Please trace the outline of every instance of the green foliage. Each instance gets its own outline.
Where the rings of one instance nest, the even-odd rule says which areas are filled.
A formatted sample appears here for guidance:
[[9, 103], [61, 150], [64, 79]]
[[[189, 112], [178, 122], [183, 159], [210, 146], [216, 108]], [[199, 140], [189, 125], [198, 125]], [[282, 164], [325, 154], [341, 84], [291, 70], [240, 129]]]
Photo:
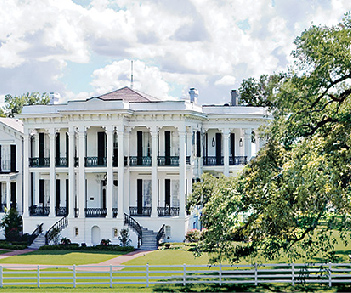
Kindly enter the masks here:
[[127, 228], [123, 229], [121, 229], [120, 234], [120, 236], [118, 238], [120, 241], [121, 246], [126, 247], [124, 246], [129, 246], [131, 242], [131, 240], [129, 238], [129, 229]]
[[106, 246], [110, 244], [111, 242], [111, 240], [109, 239], [101, 239], [101, 244], [102, 246]]
[[13, 96], [9, 94], [5, 96], [5, 105], [3, 110], [2, 111], [3, 114], [5, 110], [6, 117], [13, 117], [17, 114], [21, 114], [23, 106], [28, 105], [44, 105], [49, 103], [50, 101], [49, 95], [45, 92], [41, 95], [37, 92], [31, 92], [33, 93], [26, 92], [28, 93], [21, 95], [23, 96]]
[[75, 243], [69, 243], [71, 244], [51, 245], [45, 245], [40, 247], [39, 250], [67, 250], [88, 251], [134, 251], [134, 247], [130, 246], [109, 245], [105, 245], [85, 246], [82, 245], [80, 247], [79, 244]]
[[14, 208], [9, 209], [11, 210], [7, 210], [5, 215], [2, 220], [0, 224], [1, 227], [5, 229], [5, 236], [6, 240], [11, 241], [19, 241], [21, 240], [22, 230], [22, 218]]
[[198, 242], [200, 239], [201, 232], [197, 229], [192, 229], [188, 231], [187, 232], [185, 236], [185, 239], [189, 242]]
[[[237, 180], [233, 179], [231, 194], [216, 184], [213, 194], [205, 206], [203, 220], [204, 226], [208, 228], [205, 238], [198, 246], [199, 251], [217, 252], [217, 261], [225, 258], [231, 261], [236, 261], [245, 256], [274, 259], [286, 254], [290, 260], [305, 258], [310, 259], [319, 254], [323, 254], [326, 260], [333, 260], [334, 250], [338, 242], [349, 243], [351, 226], [351, 85], [351, 18], [348, 13], [341, 24], [332, 27], [314, 26], [303, 32], [295, 41], [296, 48], [294, 52], [295, 62], [288, 72], [273, 82], [266, 76], [261, 77], [259, 81], [252, 79], [244, 82], [240, 92], [248, 104], [271, 107], [274, 118], [266, 130], [269, 135], [265, 146], [253, 160], [251, 160]], [[242, 221], [239, 216], [241, 212], [243, 216]]]

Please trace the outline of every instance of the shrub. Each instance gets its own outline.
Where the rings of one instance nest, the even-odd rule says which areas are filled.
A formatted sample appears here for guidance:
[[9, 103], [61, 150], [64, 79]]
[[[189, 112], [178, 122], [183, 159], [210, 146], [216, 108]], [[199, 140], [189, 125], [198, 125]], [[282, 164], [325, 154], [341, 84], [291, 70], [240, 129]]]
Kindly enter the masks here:
[[22, 218], [14, 208], [11, 208], [11, 209], [7, 211], [0, 224], [0, 226], [4, 228], [5, 230], [5, 236], [6, 240], [13, 241], [19, 241], [21, 240], [22, 230]]
[[99, 243], [103, 246], [106, 246], [110, 244], [111, 240], [109, 239], [101, 239], [101, 243]]
[[121, 235], [117, 238], [120, 240], [121, 246], [129, 246], [131, 242], [131, 240], [129, 238], [129, 229], [127, 228], [125, 229], [121, 229], [120, 234]]
[[71, 244], [71, 240], [68, 238], [61, 238], [61, 245], [67, 245]]
[[200, 240], [200, 236], [201, 234], [199, 230], [197, 229], [192, 229], [187, 232], [185, 237], [188, 242], [198, 242]]

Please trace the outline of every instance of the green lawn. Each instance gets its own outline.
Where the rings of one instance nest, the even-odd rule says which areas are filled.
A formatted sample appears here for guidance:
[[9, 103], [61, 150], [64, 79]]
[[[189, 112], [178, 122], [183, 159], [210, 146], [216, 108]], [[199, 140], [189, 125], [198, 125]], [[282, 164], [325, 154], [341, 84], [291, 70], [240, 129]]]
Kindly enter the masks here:
[[95, 263], [103, 262], [118, 256], [128, 253], [123, 251], [114, 252], [110, 251], [84, 251], [62, 250], [39, 250], [31, 252], [21, 255], [8, 257], [0, 260], [0, 264], [4, 264], [8, 263], [15, 264], [30, 264], [53, 265], [72, 265], [74, 264], [79, 265]]

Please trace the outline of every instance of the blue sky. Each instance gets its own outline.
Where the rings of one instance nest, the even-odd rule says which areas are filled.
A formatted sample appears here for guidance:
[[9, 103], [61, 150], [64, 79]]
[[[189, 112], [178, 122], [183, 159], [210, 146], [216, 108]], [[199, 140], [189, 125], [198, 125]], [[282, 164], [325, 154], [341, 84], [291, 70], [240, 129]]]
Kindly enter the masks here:
[[335, 25], [341, 20], [345, 12], [351, 10], [351, 3], [346, 0], [145, 0], [8, 0], [0, 2], [0, 103], [6, 94], [18, 95], [30, 91], [46, 92], [55, 91], [61, 93], [62, 101], [86, 98], [108, 92], [130, 84], [130, 63], [134, 61], [134, 88], [160, 98], [187, 98], [190, 86], [199, 89], [199, 103], [224, 103], [230, 101], [230, 90], [238, 88], [243, 79], [285, 70], [293, 62], [290, 55], [295, 37], [312, 24]]

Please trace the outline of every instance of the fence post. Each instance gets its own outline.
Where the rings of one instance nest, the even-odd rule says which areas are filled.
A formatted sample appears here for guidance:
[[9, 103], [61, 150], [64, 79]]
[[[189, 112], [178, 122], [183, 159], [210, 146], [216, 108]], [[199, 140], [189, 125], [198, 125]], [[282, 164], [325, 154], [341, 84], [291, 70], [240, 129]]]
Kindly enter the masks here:
[[186, 265], [184, 262], [183, 267], [183, 286], [187, 285], [186, 284]]
[[329, 276], [328, 275], [329, 280], [329, 287], [333, 286], [332, 285], [332, 273], [331, 275], [332, 267], [331, 262], [329, 262], [328, 266], [329, 264], [329, 272], [328, 270]]
[[293, 262], [291, 266], [292, 270], [292, 284], [294, 287], [295, 283], [294, 268], [294, 264]]
[[146, 267], [146, 287], [149, 287], [149, 265], [147, 262]]
[[220, 287], [222, 284], [222, 271], [221, 262], [219, 265], [220, 280]]
[[0, 283], [1, 289], [3, 286], [3, 268], [4, 267], [0, 266]]
[[37, 286], [39, 289], [40, 285], [40, 269], [38, 264], [37, 269]]
[[258, 283], [257, 276], [258, 278], [257, 273], [257, 263], [255, 263], [254, 267], [254, 271], [255, 283], [256, 287]]
[[110, 288], [112, 288], [113, 273], [112, 269], [112, 265], [110, 265]]
[[73, 268], [73, 288], [76, 288], [76, 267], [74, 263]]

